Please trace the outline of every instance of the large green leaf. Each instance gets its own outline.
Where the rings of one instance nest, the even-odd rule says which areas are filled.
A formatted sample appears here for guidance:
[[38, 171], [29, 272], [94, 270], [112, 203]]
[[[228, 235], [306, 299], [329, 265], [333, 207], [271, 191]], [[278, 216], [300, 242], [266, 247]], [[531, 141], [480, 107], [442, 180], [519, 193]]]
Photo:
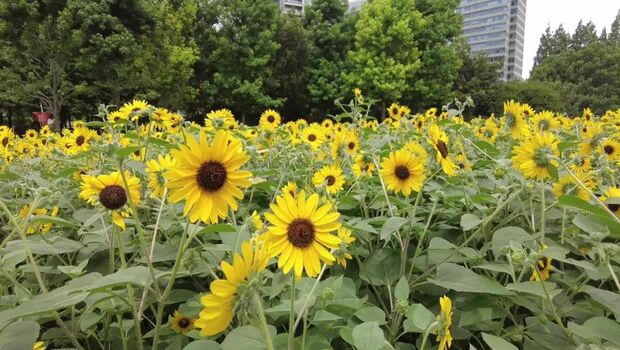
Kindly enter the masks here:
[[481, 293], [485, 293], [501, 295], [511, 295], [512, 293], [496, 281], [485, 276], [481, 276], [470, 270], [462, 266], [451, 263], [444, 263], [437, 268], [437, 279], [428, 279], [428, 282], [444, 288], [462, 292]]
[[[229, 332], [224, 340], [221, 344], [222, 350], [245, 350], [254, 349], [259, 350], [267, 348], [263, 335], [257, 327], [248, 325], [249, 326], [244, 326], [238, 327]], [[275, 328], [270, 327], [270, 335], [273, 340], [275, 337]]]
[[572, 332], [585, 339], [598, 338], [609, 341], [620, 347], [620, 323], [604, 317], [597, 316], [587, 320], [583, 325], [579, 325], [570, 321], [568, 324], [568, 329]]
[[[196, 340], [186, 345], [183, 349], [184, 350], [222, 350], [222, 347], [216, 342], [212, 340], [206, 340], [202, 339], [200, 340]], [[248, 350], [250, 349], [245, 349]]]
[[406, 314], [406, 318], [403, 324], [404, 330], [407, 332], [419, 333], [423, 333], [435, 320], [435, 315], [427, 309], [424, 305], [420, 304], [415, 304], [410, 306], [410, 307]]
[[376, 324], [382, 325], [386, 323], [385, 317], [386, 318], [385, 314], [382, 309], [375, 306], [368, 306], [362, 308], [355, 312], [355, 316], [361, 320], [365, 322], [369, 322], [374, 321], [378, 323]]
[[518, 348], [509, 342], [505, 340], [502, 338], [489, 334], [483, 332], [482, 335], [484, 341], [488, 344], [491, 349], [492, 350], [518, 350]]
[[386, 220], [381, 229], [380, 234], [380, 238], [384, 240], [385, 240], [393, 233], [397, 232], [403, 225], [407, 223], [408, 220], [406, 218], [398, 217], [391, 217]]
[[462, 216], [460, 222], [460, 226], [462, 227], [463, 231], [468, 231], [473, 229], [479, 226], [482, 221], [478, 216], [471, 214], [467, 213]]
[[32, 349], [38, 337], [40, 328], [38, 323], [31, 321], [19, 321], [10, 324], [0, 332], [0, 349], [5, 350], [25, 350]]
[[355, 347], [359, 350], [375, 350], [383, 348], [386, 342], [384, 333], [376, 322], [365, 322], [358, 325], [353, 329], [352, 336]]
[[498, 229], [494, 232], [491, 243], [494, 255], [498, 257], [502, 255], [501, 252], [504, 247], [508, 247], [511, 241], [522, 242], [529, 240], [531, 237], [525, 230], [519, 227], [513, 226], [509, 226]]
[[[545, 292], [542, 285], [540, 281], [524, 281], [526, 282], [512, 283], [507, 284], [506, 288], [513, 291], [531, 294], [538, 296], [543, 298], [546, 297]], [[562, 291], [556, 290], [557, 284], [550, 282], [543, 282], [546, 290], [552, 298], [556, 295]]]

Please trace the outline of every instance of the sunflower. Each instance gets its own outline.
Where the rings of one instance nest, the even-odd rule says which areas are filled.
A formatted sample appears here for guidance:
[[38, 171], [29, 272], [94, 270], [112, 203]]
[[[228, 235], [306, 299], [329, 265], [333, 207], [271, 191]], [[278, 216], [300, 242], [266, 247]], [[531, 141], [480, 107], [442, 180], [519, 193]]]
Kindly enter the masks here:
[[281, 191], [283, 194], [287, 193], [291, 195], [294, 199], [296, 197], [297, 191], [297, 184], [294, 182], [289, 182], [283, 187], [282, 187]]
[[264, 130], [275, 131], [281, 122], [281, 117], [278, 112], [274, 110], [269, 109], [264, 111], [261, 116], [259, 122], [259, 127]]
[[[569, 175], [564, 175], [566, 176], [561, 177], [557, 182], [553, 184], [552, 189], [554, 193], [558, 198], [563, 195], [570, 195], [572, 194], [585, 201], [588, 201], [590, 197], [589, 193], [578, 184], [576, 182], [573, 177]], [[594, 183], [588, 176], [584, 176], [581, 172], [574, 175], [576, 175], [579, 179], [588, 189], [592, 190], [594, 187]]]
[[460, 152], [459, 152], [455, 158], [456, 165], [457, 165], [459, 169], [464, 170], [468, 172], [472, 170], [471, 165], [467, 157], [464, 153]]
[[125, 187], [122, 176], [120, 172], [114, 172], [110, 174], [97, 176], [85, 175], [82, 176], [81, 191], [79, 196], [90, 204], [96, 206], [101, 205], [102, 207], [112, 211], [112, 216], [114, 224], [125, 230], [125, 225], [123, 217], [128, 217], [131, 211], [128, 205], [128, 199], [130, 198], [135, 206], [138, 206], [140, 201], [140, 182], [139, 178], [132, 176], [129, 171], [125, 171], [124, 174], [129, 192], [129, 198]]
[[400, 117], [400, 113], [399, 115], [400, 109], [400, 104], [393, 102], [387, 109], [389, 117], [395, 120], [398, 120]]
[[226, 127], [226, 126], [232, 119], [234, 122], [234, 116], [232, 112], [228, 109], [220, 109], [207, 113], [205, 121], [205, 125], [208, 130], [218, 130]]
[[354, 95], [357, 101], [361, 103], [362, 101], [363, 103], [363, 97], [362, 92], [360, 88], [354, 88], [353, 93], [354, 91]]
[[612, 139], [606, 139], [601, 143], [600, 148], [606, 159], [610, 161], [618, 160], [620, 157], [620, 143]]
[[187, 144], [171, 152], [176, 164], [163, 174], [166, 180], [165, 186], [170, 190], [170, 200], [175, 203], [185, 199], [184, 215], [188, 215], [191, 222], [195, 222], [199, 219], [205, 223], [216, 223], [227, 216], [229, 208], [236, 211], [238, 207], [236, 199], [243, 199], [243, 193], [240, 188], [252, 185], [248, 179], [252, 174], [248, 171], [242, 171], [238, 169], [251, 158], [243, 151], [240, 141], [224, 131], [218, 131], [214, 138], [212, 144], [208, 142], [206, 133], [202, 130], [197, 141], [191, 134], [187, 138]]
[[404, 106], [400, 106], [398, 114], [399, 114], [399, 118], [404, 118], [408, 116], [411, 112], [410, 108], [406, 106], [402, 105]]
[[169, 323], [170, 327], [175, 333], [184, 335], [190, 331], [194, 329], [194, 319], [189, 317], [182, 314], [177, 310], [169, 318]]
[[418, 133], [422, 133], [423, 130], [425, 125], [426, 119], [424, 116], [420, 115], [414, 120], [414, 125], [416, 130]]
[[588, 122], [592, 120], [592, 116], [593, 116], [592, 112], [590, 108], [584, 108], [582, 117], [585, 121], [589, 121]]
[[423, 146], [418, 143], [414, 141], [411, 141], [406, 144], [405, 144], [403, 148], [407, 150], [420, 160], [421, 163], [425, 165], [428, 159], [428, 154], [426, 150]]
[[569, 158], [571, 161], [570, 165], [571, 170], [577, 174], [584, 174], [590, 172], [592, 169], [591, 162], [590, 158], [583, 156], [579, 154], [574, 154]]
[[336, 257], [336, 262], [346, 268], [347, 264], [346, 260], [351, 260], [352, 257], [349, 251], [348, 246], [354, 242], [355, 242], [356, 238], [352, 236], [352, 232], [349, 228], [342, 227], [337, 230], [337, 236], [340, 240], [340, 244], [338, 249], [334, 253], [335, 259]]
[[344, 182], [344, 176], [341, 168], [335, 165], [325, 166], [315, 173], [313, 177], [313, 183], [315, 187], [319, 188], [324, 185], [327, 192], [331, 194], [335, 194], [343, 189]]
[[620, 217], [620, 188], [616, 187], [609, 187], [600, 198], [601, 201], [605, 203], [608, 209], [616, 215]]
[[403, 149], [390, 153], [388, 157], [382, 160], [380, 174], [388, 189], [395, 192], [402, 192], [405, 196], [409, 196], [412, 190], [419, 192], [422, 187], [425, 178], [424, 171], [424, 165], [419, 158], [415, 156], [410, 152]]
[[436, 152], [436, 157], [441, 166], [443, 171], [449, 176], [455, 176], [456, 172], [457, 166], [453, 163], [449, 154], [448, 141], [448, 137], [446, 133], [442, 130], [435, 124], [432, 124], [429, 130], [429, 143], [435, 148]]
[[529, 178], [544, 179], [550, 177], [549, 166], [558, 167], [558, 161], [552, 158], [559, 158], [559, 152], [557, 147], [558, 143], [553, 134], [547, 132], [543, 133], [537, 133], [526, 140], [521, 141], [518, 146], [515, 146], [513, 150], [514, 155], [512, 159], [513, 166], [522, 172], [524, 176]]
[[72, 148], [73, 155], [84, 151], [88, 151], [90, 147], [90, 142], [89, 142], [93, 135], [91, 131], [86, 128], [75, 128], [72, 133], [71, 136], [73, 140], [73, 150]]
[[163, 173], [168, 170], [172, 167], [177, 165], [176, 160], [169, 155], [159, 155], [157, 160], [155, 159], [151, 159], [146, 162], [146, 172], [148, 175], [149, 180], [148, 185], [151, 190], [150, 198], [162, 198], [164, 190], [164, 186], [165, 180], [163, 176]]
[[344, 148], [345, 152], [350, 155], [355, 155], [360, 147], [360, 143], [358, 138], [353, 132], [349, 132], [345, 137], [343, 143], [345, 147]]
[[533, 117], [532, 121], [534, 128], [534, 130], [538, 132], [551, 131], [557, 130], [560, 126], [560, 120], [556, 117], [554, 113], [549, 111], [543, 111], [538, 113]]
[[117, 111], [110, 113], [107, 118], [109, 123], [114, 124], [119, 123], [119, 122], [128, 120], [129, 119], [129, 115], [121, 112], [122, 111]]
[[133, 120], [137, 120], [138, 116], [151, 106], [146, 101], [142, 100], [134, 100], [129, 103], [125, 103], [119, 110], [120, 112], [129, 117]]
[[375, 165], [369, 157], [365, 155], [361, 154], [361, 155], [356, 156], [352, 169], [354, 175], [358, 178], [365, 176], [372, 176], [375, 169]]
[[266, 213], [265, 217], [270, 224], [266, 233], [260, 236], [271, 248], [271, 257], [279, 256], [278, 265], [287, 274], [292, 268], [296, 277], [300, 278], [304, 269], [309, 277], [316, 277], [321, 269], [321, 260], [331, 265], [336, 259], [329, 250], [338, 248], [341, 240], [332, 233], [342, 226], [338, 221], [340, 214], [333, 210], [332, 204], [328, 202], [319, 206], [319, 197], [316, 193], [307, 197], [304, 191], [300, 191], [295, 199], [288, 193], [276, 197], [276, 203], [271, 205], [271, 213]]
[[453, 339], [451, 333], [450, 329], [452, 322], [452, 302], [450, 298], [445, 295], [439, 299], [441, 312], [438, 318], [439, 323], [439, 327], [437, 331], [437, 336], [436, 340], [440, 343], [439, 344], [438, 350], [444, 350], [450, 347]]
[[324, 138], [324, 132], [321, 127], [317, 124], [314, 123], [308, 127], [304, 128], [301, 133], [301, 138], [302, 142], [309, 144], [313, 150], [318, 149], [323, 142]]
[[225, 261], [221, 261], [221, 268], [226, 278], [211, 281], [210, 288], [211, 293], [201, 297], [202, 310], [199, 314], [199, 318], [194, 322], [194, 326], [200, 329], [200, 336], [209, 336], [217, 334], [225, 330], [232, 321], [234, 310], [241, 305], [247, 304], [248, 300], [238, 300], [242, 297], [250, 295], [254, 292], [250, 288], [260, 287], [260, 273], [266, 269], [269, 258], [269, 252], [264, 246], [257, 243], [253, 244], [245, 240], [241, 246], [241, 254], [235, 253], [232, 265]]
[[44, 342], [36, 342], [33, 347], [33, 350], [46, 350], [46, 347]]
[[425, 113], [425, 117], [426, 119], [430, 119], [432, 121], [435, 119], [437, 111], [437, 108], [433, 107], [434, 108], [429, 108]]
[[536, 262], [536, 268], [534, 269], [530, 278], [530, 281], [541, 281], [539, 280], [545, 281], [549, 278], [552, 267], [552, 259], [548, 257], [543, 257]]
[[528, 126], [523, 116], [522, 106], [511, 99], [510, 101], [504, 103], [504, 114], [503, 123], [507, 129], [511, 132], [512, 137], [516, 139], [521, 139], [529, 135]]
[[486, 141], [492, 144], [495, 143], [496, 138], [499, 132], [499, 128], [497, 126], [494, 122], [489, 122], [491, 123], [485, 123], [485, 125], [478, 129], [477, 134], [477, 136], [481, 139]]
[[251, 225], [251, 231], [254, 232], [259, 232], [259, 233], [263, 231], [264, 225], [263, 221], [261, 219], [260, 215], [254, 210], [249, 218], [249, 222]]
[[38, 137], [38, 132], [36, 130], [30, 129], [26, 131], [24, 135], [25, 138], [30, 140], [34, 139]]
[[[28, 204], [22, 207], [17, 215], [21, 218], [24, 219], [28, 218], [29, 214], [34, 217], [42, 215], [48, 215], [52, 217], [56, 217], [58, 213], [59, 209], [56, 205], [53, 207], [51, 213], [45, 208], [36, 208], [31, 211], [31, 206]], [[47, 232], [51, 229], [52, 225], [51, 223], [41, 224], [43, 223], [32, 223], [28, 225], [26, 233], [29, 235], [32, 234], [39, 233], [43, 234]]]

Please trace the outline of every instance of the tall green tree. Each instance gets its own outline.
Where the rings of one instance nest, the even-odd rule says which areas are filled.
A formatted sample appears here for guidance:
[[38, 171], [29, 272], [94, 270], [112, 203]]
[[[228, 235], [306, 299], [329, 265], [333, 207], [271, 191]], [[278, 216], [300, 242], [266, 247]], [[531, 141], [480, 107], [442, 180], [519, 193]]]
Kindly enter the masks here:
[[551, 54], [558, 54], [566, 51], [569, 49], [571, 41], [571, 37], [569, 33], [568, 34], [561, 23], [558, 28], [555, 30], [553, 35], [551, 39]]
[[539, 46], [537, 50], [536, 55], [534, 59], [534, 67], [538, 65], [546, 58], [553, 53], [552, 40], [552, 34], [550, 26], [548, 25], [545, 30], [545, 31], [541, 36]]
[[620, 10], [619, 10], [613, 22], [612, 23], [608, 37], [609, 42], [613, 44], [614, 45], [620, 45]]
[[375, 0], [364, 5], [361, 10], [359, 19], [356, 24], [356, 31], [354, 49], [350, 51], [349, 56], [352, 66], [345, 79], [350, 89], [358, 87], [367, 92], [369, 96], [379, 99], [383, 104], [380, 112], [384, 114], [386, 101], [396, 101], [412, 93], [414, 88], [408, 84], [410, 77], [414, 76], [421, 67], [420, 56], [417, 43], [417, 39], [424, 25], [422, 15], [416, 8], [413, 0]]
[[577, 50], [582, 49], [598, 40], [598, 36], [597, 34], [595, 25], [591, 21], [584, 25], [581, 19], [580, 20], [571, 38], [570, 48]]

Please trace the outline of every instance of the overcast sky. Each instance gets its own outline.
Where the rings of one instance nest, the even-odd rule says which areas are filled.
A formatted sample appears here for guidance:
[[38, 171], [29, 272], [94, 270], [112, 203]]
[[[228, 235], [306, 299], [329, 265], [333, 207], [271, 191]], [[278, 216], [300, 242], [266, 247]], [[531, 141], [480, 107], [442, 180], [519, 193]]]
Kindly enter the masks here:
[[567, 31], [572, 33], [577, 25], [580, 19], [584, 19], [584, 23], [591, 21], [596, 25], [599, 35], [603, 27], [607, 27], [608, 33], [614, 19], [620, 8], [620, 0], [527, 0], [524, 52], [523, 78], [528, 78], [533, 64], [533, 60], [537, 50], [541, 36], [549, 23], [553, 31], [562, 23]]

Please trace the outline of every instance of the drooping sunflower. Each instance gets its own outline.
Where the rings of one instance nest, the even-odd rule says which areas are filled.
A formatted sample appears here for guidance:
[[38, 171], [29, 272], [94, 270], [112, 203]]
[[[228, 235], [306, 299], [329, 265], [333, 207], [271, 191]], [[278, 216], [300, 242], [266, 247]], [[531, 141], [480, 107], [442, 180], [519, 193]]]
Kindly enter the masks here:
[[399, 110], [400, 112], [400, 105], [397, 103], [395, 102], [391, 104], [387, 109], [389, 117], [395, 120], [398, 120], [400, 117]]
[[352, 167], [353, 174], [358, 178], [365, 176], [372, 176], [375, 169], [375, 165], [371, 158], [363, 154], [359, 154], [361, 155], [356, 156], [354, 163]]
[[124, 174], [129, 192], [126, 191], [122, 177], [121, 172], [114, 172], [110, 174], [96, 176], [86, 175], [82, 175], [82, 179], [80, 197], [92, 205], [99, 206], [112, 211], [112, 217], [114, 224], [124, 230], [126, 225], [122, 217], [128, 217], [131, 212], [128, 203], [129, 197], [136, 206], [140, 204], [140, 182], [139, 178], [133, 176], [129, 171], [125, 171]]
[[133, 119], [137, 119], [138, 115], [139, 114], [143, 112], [148, 108], [151, 106], [145, 101], [143, 100], [134, 100], [130, 103], [126, 103], [118, 110], [122, 113], [128, 116], [133, 120]]
[[349, 251], [348, 246], [354, 242], [355, 242], [356, 238], [352, 234], [352, 232], [349, 228], [342, 227], [337, 230], [337, 235], [341, 242], [339, 247], [334, 253], [335, 258], [337, 263], [341, 265], [345, 268], [347, 267], [347, 260], [351, 260], [352, 256]]
[[605, 157], [607, 160], [612, 161], [618, 160], [620, 157], [620, 143], [613, 139], [608, 138], [608, 139], [603, 140], [600, 146], [602, 153]]
[[503, 123], [510, 132], [514, 139], [521, 139], [529, 135], [528, 125], [523, 116], [523, 111], [521, 105], [511, 99], [510, 101], [504, 103], [504, 114]]
[[46, 350], [46, 347], [44, 342], [36, 342], [33, 347], [33, 350]]
[[172, 167], [177, 165], [176, 160], [169, 155], [159, 155], [157, 159], [151, 159], [146, 162], [146, 172], [148, 175], [149, 180], [148, 185], [151, 191], [151, 198], [162, 198], [164, 190], [165, 177], [163, 177], [163, 173], [168, 170]]
[[250, 172], [238, 169], [251, 158], [243, 150], [240, 142], [224, 131], [218, 131], [210, 144], [205, 132], [201, 130], [198, 141], [191, 135], [187, 135], [187, 144], [170, 152], [177, 163], [164, 173], [166, 181], [166, 186], [170, 191], [170, 200], [174, 203], [185, 200], [184, 215], [188, 215], [190, 222], [195, 222], [199, 219], [205, 223], [216, 223], [227, 216], [229, 208], [236, 211], [238, 208], [237, 199], [242, 199], [244, 195], [240, 188], [250, 186]]
[[232, 112], [228, 109], [224, 108], [207, 113], [205, 121], [205, 127], [209, 130], [219, 130], [225, 128], [231, 121], [234, 121], [234, 116]]
[[443, 171], [449, 176], [455, 176], [457, 167], [452, 161], [449, 153], [448, 142], [448, 137], [446, 133], [442, 130], [435, 124], [432, 124], [429, 130], [429, 139], [428, 141], [433, 147], [436, 151], [436, 157], [441, 166]]
[[589, 157], [582, 156], [581, 154], [574, 154], [568, 158], [572, 160], [571, 161], [570, 165], [571, 170], [577, 174], [582, 174], [589, 173], [592, 169], [591, 161]]
[[264, 130], [275, 131], [281, 122], [281, 118], [280, 114], [276, 111], [271, 109], [267, 109], [269, 110], [264, 111], [261, 116], [259, 122], [259, 127]]
[[600, 198], [601, 201], [606, 204], [607, 208], [616, 215], [620, 217], [620, 188], [613, 186], [615, 187], [609, 187]]
[[438, 318], [439, 322], [439, 326], [437, 332], [437, 336], [436, 340], [440, 343], [439, 344], [438, 350], [443, 350], [448, 349], [451, 345], [453, 339], [451, 333], [450, 329], [452, 322], [452, 302], [450, 298], [445, 295], [439, 299], [440, 306], [441, 312]]
[[419, 192], [422, 187], [425, 177], [425, 173], [424, 164], [410, 152], [404, 149], [402, 149], [391, 153], [382, 161], [381, 166], [380, 175], [388, 189], [395, 192], [402, 192], [405, 196], [409, 196], [413, 190]]
[[415, 118], [414, 123], [415, 128], [418, 133], [422, 133], [426, 122], [426, 118], [424, 116], [420, 115], [419, 116]]
[[185, 334], [194, 329], [194, 319], [190, 317], [186, 316], [182, 314], [177, 310], [169, 318], [169, 326], [175, 333], [180, 334]]
[[[18, 216], [23, 219], [27, 219], [29, 212], [32, 217], [43, 215], [48, 215], [52, 217], [56, 217], [59, 211], [59, 207], [54, 206], [50, 212], [45, 208], [35, 208], [31, 213], [31, 205], [27, 204], [22, 207], [19, 212]], [[51, 223], [44, 223], [46, 224], [38, 223], [30, 223], [27, 228], [26, 232], [28, 235], [32, 234], [39, 233], [43, 234], [47, 232], [51, 229], [52, 225]]]
[[557, 147], [558, 141], [552, 133], [546, 132], [544, 133], [536, 133], [526, 140], [521, 141], [518, 146], [515, 146], [513, 150], [514, 155], [512, 159], [513, 166], [522, 172], [524, 176], [529, 178], [544, 179], [550, 177], [549, 166], [558, 167], [558, 161], [552, 158], [559, 158], [559, 152]]
[[295, 199], [288, 193], [276, 197], [276, 203], [271, 205], [271, 213], [266, 213], [265, 217], [270, 224], [266, 233], [260, 236], [270, 247], [272, 257], [279, 256], [278, 265], [286, 275], [292, 268], [296, 277], [300, 278], [304, 270], [309, 277], [314, 277], [318, 275], [321, 269], [321, 261], [330, 264], [336, 261], [330, 250], [338, 247], [341, 241], [334, 233], [342, 226], [338, 220], [340, 214], [333, 210], [332, 204], [328, 202], [319, 206], [320, 198], [316, 193], [307, 197], [305, 191], [300, 191]]
[[[203, 307], [198, 319], [194, 322], [194, 326], [200, 329], [200, 336], [209, 336], [217, 334], [225, 330], [231, 324], [233, 317], [233, 309], [240, 296], [247, 296], [253, 294], [252, 290], [246, 289], [260, 287], [260, 273], [265, 270], [269, 259], [269, 252], [264, 245], [257, 243], [252, 244], [247, 241], [243, 241], [241, 248], [241, 254], [237, 253], [234, 256], [232, 265], [225, 261], [221, 261], [221, 268], [224, 274], [225, 278], [213, 281], [210, 285], [210, 294], [201, 297], [201, 303]], [[246, 300], [243, 304], [249, 302]]]
[[530, 277], [530, 281], [541, 281], [539, 280], [545, 281], [549, 278], [552, 267], [552, 259], [548, 257], [543, 257], [537, 261], [536, 265], [537, 271], [534, 268]]
[[281, 191], [283, 194], [287, 193], [291, 195], [294, 199], [296, 196], [298, 191], [297, 190], [297, 184], [294, 182], [289, 182], [284, 186], [282, 187]]
[[344, 177], [342, 170], [339, 166], [335, 165], [327, 165], [322, 168], [314, 174], [313, 179], [313, 183], [315, 187], [319, 188], [324, 185], [327, 192], [331, 194], [335, 194], [342, 190], [345, 182]]
[[[587, 201], [591, 198], [587, 191], [577, 184], [573, 177], [569, 175], [564, 175], [566, 176], [561, 177], [557, 182], [553, 184], [552, 189], [554, 193], [558, 198], [563, 195], [574, 195], [583, 200]], [[585, 175], [581, 173], [577, 173], [576, 175], [579, 179], [588, 189], [593, 190], [594, 188], [594, 183], [589, 176]]]

